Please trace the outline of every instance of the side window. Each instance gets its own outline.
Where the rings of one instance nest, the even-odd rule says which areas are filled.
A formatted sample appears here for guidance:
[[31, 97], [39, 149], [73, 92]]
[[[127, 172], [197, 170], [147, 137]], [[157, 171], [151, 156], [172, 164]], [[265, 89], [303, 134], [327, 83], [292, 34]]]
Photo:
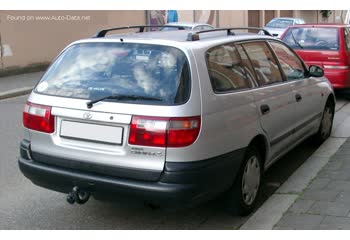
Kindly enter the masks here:
[[279, 68], [273, 55], [269, 48], [265, 42], [253, 42], [249, 43], [242, 44], [247, 53], [250, 59], [256, 74], [257, 80], [260, 85], [265, 85], [272, 84], [278, 82], [282, 82], [283, 80]]
[[282, 44], [271, 40], [270, 44], [276, 55], [284, 73], [287, 78], [287, 80], [290, 80], [303, 79], [305, 75], [303, 64], [289, 48]]
[[225, 44], [213, 48], [207, 51], [206, 59], [210, 80], [214, 91], [219, 93], [222, 92], [226, 92], [241, 89], [246, 89], [252, 87], [252, 79], [253, 81], [252, 73], [248, 73], [249, 66], [248, 68], [242, 60], [237, 48], [232, 44]]
[[347, 51], [348, 50], [350, 50], [350, 28], [344, 28], [345, 43]]

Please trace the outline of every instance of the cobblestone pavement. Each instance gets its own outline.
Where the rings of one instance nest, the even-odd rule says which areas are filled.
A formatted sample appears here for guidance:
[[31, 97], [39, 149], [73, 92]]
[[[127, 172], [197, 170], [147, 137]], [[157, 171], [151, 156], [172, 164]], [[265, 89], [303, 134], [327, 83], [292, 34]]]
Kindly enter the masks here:
[[350, 229], [350, 137], [344, 143], [330, 159], [330, 160], [298, 198], [274, 227], [274, 229]]

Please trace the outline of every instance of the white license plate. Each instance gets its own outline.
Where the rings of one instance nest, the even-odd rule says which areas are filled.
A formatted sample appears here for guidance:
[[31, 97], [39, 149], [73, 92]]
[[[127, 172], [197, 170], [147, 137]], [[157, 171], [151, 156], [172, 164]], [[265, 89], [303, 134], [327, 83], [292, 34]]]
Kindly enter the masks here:
[[60, 136], [64, 137], [77, 139], [97, 142], [101, 142], [121, 145], [123, 136], [123, 127], [117, 127], [104, 125], [84, 123], [79, 122], [67, 121], [62, 121], [61, 127]]

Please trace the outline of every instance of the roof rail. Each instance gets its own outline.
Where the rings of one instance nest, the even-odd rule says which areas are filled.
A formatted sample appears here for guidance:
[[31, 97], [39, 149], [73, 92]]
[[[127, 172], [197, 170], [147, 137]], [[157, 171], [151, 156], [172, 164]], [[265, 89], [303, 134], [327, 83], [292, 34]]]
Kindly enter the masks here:
[[227, 31], [227, 35], [236, 35], [234, 31], [233, 33], [232, 30], [255, 30], [262, 31], [265, 35], [272, 36], [268, 31], [262, 28], [250, 27], [242, 27], [238, 28], [219, 28], [207, 30], [204, 30], [192, 33], [189, 33], [187, 37], [187, 41], [195, 41], [200, 40], [199, 38], [199, 34], [204, 33], [214, 32], [221, 31]]
[[98, 32], [97, 32], [95, 36], [92, 37], [96, 38], [105, 37], [108, 32], [111, 31], [127, 29], [139, 29], [139, 32], [144, 32], [144, 29], [147, 28], [159, 28], [157, 27], [177, 28], [178, 30], [182, 30], [186, 29], [182, 26], [173, 26], [155, 25], [139, 25], [135, 26], [128, 26], [122, 27], [112, 28], [101, 30]]

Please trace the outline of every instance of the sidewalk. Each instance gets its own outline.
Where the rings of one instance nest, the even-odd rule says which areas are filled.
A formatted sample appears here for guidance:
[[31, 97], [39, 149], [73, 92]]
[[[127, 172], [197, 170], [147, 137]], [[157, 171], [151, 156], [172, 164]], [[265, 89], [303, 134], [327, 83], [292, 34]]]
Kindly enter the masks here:
[[30, 93], [31, 90], [34, 86], [40, 79], [44, 73], [45, 72], [35, 72], [37, 73], [32, 73], [17, 75], [6, 77], [1, 77], [0, 80], [0, 100], [5, 98], [18, 96]]
[[248, 220], [240, 229], [350, 229], [350, 121], [350, 104], [345, 103], [337, 104], [337, 112], [335, 116], [333, 129], [331, 137], [298, 169], [293, 174]]

